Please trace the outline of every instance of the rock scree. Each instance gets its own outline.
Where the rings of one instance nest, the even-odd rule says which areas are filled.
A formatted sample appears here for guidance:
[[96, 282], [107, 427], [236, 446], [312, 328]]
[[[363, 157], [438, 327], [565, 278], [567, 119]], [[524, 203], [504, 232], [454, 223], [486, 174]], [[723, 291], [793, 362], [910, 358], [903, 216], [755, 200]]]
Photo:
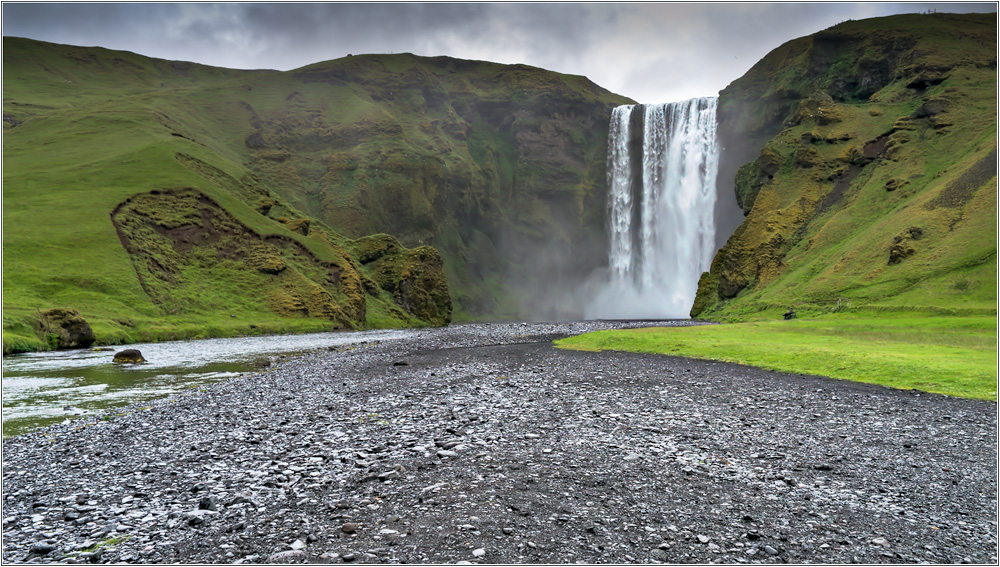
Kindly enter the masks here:
[[114, 420], [94, 415], [3, 441], [3, 562], [260, 563], [266, 562], [447, 563], [738, 563], [997, 563], [997, 404], [683, 358], [608, 352], [577, 352], [553, 348], [551, 339], [587, 331], [651, 323], [592, 322], [557, 324], [472, 324], [414, 331], [413, 337], [278, 360], [265, 370], [115, 412]]

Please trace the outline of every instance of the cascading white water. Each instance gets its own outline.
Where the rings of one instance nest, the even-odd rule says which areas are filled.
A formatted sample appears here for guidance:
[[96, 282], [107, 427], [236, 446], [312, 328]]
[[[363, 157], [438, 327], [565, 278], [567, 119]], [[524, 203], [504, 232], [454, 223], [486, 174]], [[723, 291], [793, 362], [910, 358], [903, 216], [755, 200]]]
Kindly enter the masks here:
[[614, 109], [609, 129], [608, 178], [609, 265], [610, 282], [599, 292], [587, 315], [602, 318], [687, 318], [701, 273], [708, 270], [714, 250], [714, 212], [718, 158], [716, 135], [716, 98], [699, 98], [679, 103], [623, 106]]
[[608, 214], [610, 241], [610, 250], [609, 257], [612, 279], [626, 279], [631, 277], [632, 269], [632, 249], [631, 220], [633, 204], [633, 198], [631, 174], [631, 156], [629, 151], [631, 110], [633, 105], [616, 107], [613, 111], [609, 129], [608, 154], [609, 209]]

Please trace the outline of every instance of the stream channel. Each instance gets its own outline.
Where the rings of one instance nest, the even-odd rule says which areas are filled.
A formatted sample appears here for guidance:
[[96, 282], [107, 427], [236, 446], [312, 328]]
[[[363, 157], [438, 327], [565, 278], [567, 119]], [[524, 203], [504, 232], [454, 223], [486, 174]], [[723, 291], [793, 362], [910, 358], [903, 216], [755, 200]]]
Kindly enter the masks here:
[[[80, 416], [89, 415], [108, 409], [157, 398], [255, 370], [275, 357], [292, 355], [313, 349], [346, 346], [363, 342], [392, 340], [412, 336], [414, 332], [405, 330], [358, 331], [159, 342], [113, 347], [109, 350], [75, 350], [20, 354], [4, 357], [2, 365], [2, 429], [4, 438]], [[134, 348], [141, 351], [147, 363], [132, 365], [112, 363], [115, 352], [126, 348]]]

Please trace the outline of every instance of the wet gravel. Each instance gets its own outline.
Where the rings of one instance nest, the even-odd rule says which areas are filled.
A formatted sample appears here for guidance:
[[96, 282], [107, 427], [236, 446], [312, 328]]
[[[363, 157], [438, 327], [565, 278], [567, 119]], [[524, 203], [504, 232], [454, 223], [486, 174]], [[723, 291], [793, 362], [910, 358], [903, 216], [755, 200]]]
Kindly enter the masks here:
[[362, 563], [634, 563], [807, 563], [997, 563], [997, 404], [693, 360], [622, 353], [585, 353], [552, 348], [552, 338], [623, 323], [592, 322], [567, 324], [477, 324], [419, 331], [414, 338], [319, 351], [301, 358], [277, 361], [269, 369], [154, 402], [3, 441], [3, 562], [264, 563], [303, 562]]

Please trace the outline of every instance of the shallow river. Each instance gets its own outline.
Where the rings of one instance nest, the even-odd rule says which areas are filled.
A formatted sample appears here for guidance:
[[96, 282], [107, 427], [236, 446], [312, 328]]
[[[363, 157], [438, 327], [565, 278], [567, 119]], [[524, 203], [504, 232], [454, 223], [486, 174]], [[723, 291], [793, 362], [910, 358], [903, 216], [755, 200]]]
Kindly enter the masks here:
[[[2, 407], [3, 437], [15, 435], [81, 415], [88, 415], [104, 409], [124, 406], [131, 403], [160, 397], [253, 370], [271, 357], [298, 353], [309, 350], [376, 340], [383, 341], [412, 336], [413, 331], [384, 330], [376, 331], [324, 333], [149, 343], [115, 347], [108, 351], [80, 350], [22, 354], [5, 357], [2, 364]], [[141, 351], [147, 363], [135, 365], [112, 364], [115, 351], [134, 347]]]

